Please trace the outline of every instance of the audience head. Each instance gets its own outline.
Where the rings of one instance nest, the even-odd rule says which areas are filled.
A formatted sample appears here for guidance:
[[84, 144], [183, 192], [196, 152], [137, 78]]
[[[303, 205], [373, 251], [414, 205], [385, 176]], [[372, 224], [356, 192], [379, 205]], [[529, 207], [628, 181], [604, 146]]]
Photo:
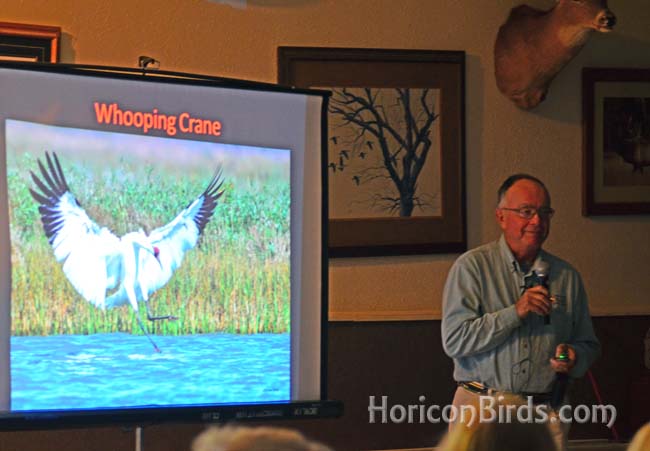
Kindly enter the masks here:
[[446, 451], [556, 451], [557, 449], [549, 428], [546, 423], [523, 423], [514, 421], [509, 423], [494, 422], [490, 423], [481, 423], [475, 427], [458, 426], [453, 429], [442, 442], [440, 449]]
[[[510, 422], [479, 422], [477, 418], [472, 424], [462, 423], [456, 424], [445, 437], [438, 448], [441, 451], [556, 451], [557, 447], [547, 423], [525, 422], [519, 422], [515, 413]], [[525, 401], [519, 397], [513, 395], [501, 397], [496, 406], [518, 406], [525, 405]]]
[[277, 427], [260, 427], [226, 426], [224, 427], [212, 427], [199, 434], [192, 443], [192, 451], [332, 451], [331, 449], [319, 443], [308, 440], [299, 432], [289, 429]]
[[647, 423], [639, 429], [635, 434], [632, 440], [627, 449], [627, 451], [645, 451], [650, 450], [650, 423]]

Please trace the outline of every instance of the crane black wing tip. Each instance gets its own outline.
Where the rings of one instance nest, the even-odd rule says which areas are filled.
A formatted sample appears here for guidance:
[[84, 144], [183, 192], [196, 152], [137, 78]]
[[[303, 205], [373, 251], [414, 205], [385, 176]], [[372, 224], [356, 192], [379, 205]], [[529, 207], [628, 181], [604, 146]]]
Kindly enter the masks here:
[[215, 209], [218, 203], [217, 201], [221, 198], [225, 191], [222, 187], [224, 182], [223, 177], [223, 172], [221, 167], [219, 167], [208, 186], [204, 191], [201, 196], [203, 203], [200, 208], [198, 214], [194, 217], [194, 221], [201, 236], [205, 227], [212, 217]]
[[42, 196], [47, 199], [47, 202], [50, 203], [52, 198], [58, 198], [57, 192], [50, 187], [46, 185], [47, 179], [45, 182], [38, 177], [33, 171], [30, 171], [31, 178], [36, 185], [40, 192]]
[[221, 167], [217, 168], [217, 169], [208, 186], [204, 192], [204, 194], [208, 193], [214, 190], [215, 186], [217, 186], [217, 190], [223, 183], [223, 171]]
[[40, 177], [30, 170], [30, 173], [33, 181], [38, 187], [43, 195], [49, 198], [61, 198], [69, 189], [66, 181], [56, 152], [51, 152], [45, 151], [45, 158], [37, 158], [37, 164], [40, 171]]
[[[51, 246], [55, 238], [65, 224], [65, 219], [61, 211], [61, 201], [63, 196], [70, 191], [66, 181], [56, 152], [51, 152], [45, 151], [45, 158], [36, 158], [40, 172], [40, 176], [34, 171], [29, 171], [31, 178], [36, 186], [27, 188], [38, 205], [38, 209], [45, 234]], [[79, 202], [73, 197], [79, 208], [80, 206]]]
[[65, 190], [66, 191], [70, 191], [68, 184], [61, 166], [57, 155], [54, 151], [52, 153], [56, 168], [58, 172], [62, 185], [62, 186]]
[[45, 197], [41, 194], [35, 191], [31, 188], [29, 188], [29, 191], [34, 200], [41, 205], [48, 205], [51, 203], [48, 198]]
[[216, 172], [208, 186], [202, 194], [205, 198], [215, 202], [225, 193], [225, 189], [221, 189], [224, 183], [223, 176], [223, 172], [221, 167], [219, 167]]
[[51, 175], [56, 185], [59, 189], [59, 192], [63, 195], [67, 189], [66, 185], [64, 182], [62, 171], [60, 169], [58, 158], [55, 152], [51, 152], [53, 157], [51, 159], [50, 154], [46, 151], [45, 153], [48, 167]]

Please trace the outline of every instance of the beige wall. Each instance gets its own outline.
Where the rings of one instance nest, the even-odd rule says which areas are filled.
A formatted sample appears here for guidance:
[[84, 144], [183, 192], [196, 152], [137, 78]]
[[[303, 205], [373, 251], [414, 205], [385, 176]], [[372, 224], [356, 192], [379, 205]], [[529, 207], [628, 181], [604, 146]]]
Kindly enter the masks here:
[[[493, 72], [493, 46], [496, 30], [519, 0], [249, 0], [243, 9], [205, 0], [78, 0], [3, 0], [0, 20], [61, 26], [64, 32], [61, 62], [135, 67], [139, 54], [151, 55], [162, 62], [162, 69], [274, 82], [277, 76], [276, 49], [281, 45], [456, 50], [467, 51], [467, 176], [468, 240], [471, 247], [498, 236], [493, 217], [494, 193], [503, 177], [521, 170], [539, 175], [550, 188], [557, 211], [547, 249], [571, 261], [583, 273], [595, 315], [650, 313], [650, 225], [649, 216], [586, 218], [581, 215], [581, 114], [580, 69], [586, 66], [627, 66], [650, 67], [650, 7], [645, 1], [609, 0], [620, 21], [614, 34], [594, 36], [579, 56], [556, 78], [546, 102], [532, 112], [520, 111], [496, 90]], [[331, 307], [334, 319], [381, 318], [385, 312], [397, 318], [439, 317], [441, 292], [447, 272], [456, 255], [333, 260], [330, 272]], [[528, 4], [547, 9], [553, 1], [531, 0]]]

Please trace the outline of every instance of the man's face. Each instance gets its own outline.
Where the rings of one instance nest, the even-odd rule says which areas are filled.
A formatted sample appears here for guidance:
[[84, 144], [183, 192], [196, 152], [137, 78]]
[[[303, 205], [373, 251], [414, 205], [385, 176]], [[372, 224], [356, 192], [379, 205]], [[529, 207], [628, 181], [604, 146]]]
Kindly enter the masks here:
[[523, 179], [514, 183], [508, 190], [496, 213], [497, 220], [504, 234], [505, 239], [516, 258], [530, 258], [536, 255], [547, 237], [550, 229], [550, 218], [546, 216], [541, 217], [537, 214], [529, 219], [522, 218], [516, 211], [507, 210], [507, 208], [517, 209], [526, 207], [538, 209], [542, 207], [550, 207], [550, 202], [543, 188], [531, 180]]

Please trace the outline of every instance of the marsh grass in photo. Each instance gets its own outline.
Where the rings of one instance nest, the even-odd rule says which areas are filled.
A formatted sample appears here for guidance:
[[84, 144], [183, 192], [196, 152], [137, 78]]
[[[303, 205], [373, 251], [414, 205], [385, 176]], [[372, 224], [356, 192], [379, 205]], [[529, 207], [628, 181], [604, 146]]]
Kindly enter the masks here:
[[[66, 149], [46, 147], [44, 137], [36, 138], [14, 133], [9, 149], [7, 166], [12, 268], [12, 335], [90, 334], [114, 332], [141, 333], [130, 305], [104, 310], [99, 309], [84, 300], [68, 281], [49, 244], [43, 230], [37, 204], [28, 191], [34, 185], [29, 175], [31, 170], [38, 174], [38, 159], [44, 157], [46, 151], [57, 152], [70, 189], [92, 220], [119, 236], [141, 228], [148, 232], [169, 222], [205, 189], [218, 167], [210, 157], [184, 176], [175, 164], [142, 164], [143, 156], [124, 151], [119, 157], [104, 158], [86, 137], [70, 138]], [[290, 330], [290, 195], [288, 157], [282, 158], [269, 170], [258, 170], [269, 166], [269, 159], [261, 152], [223, 152], [219, 165], [223, 168], [224, 193], [197, 246], [187, 252], [180, 267], [165, 286], [152, 294], [149, 301], [153, 314], [178, 316], [178, 321], [147, 322], [144, 304], [140, 304], [139, 315], [153, 334], [178, 335], [219, 332], [242, 333], [284, 333]], [[91, 158], [75, 159], [83, 145]], [[145, 140], [173, 141], [157, 138], [139, 138]], [[56, 132], [65, 137], [65, 130]], [[99, 137], [99, 132], [87, 132]]]

